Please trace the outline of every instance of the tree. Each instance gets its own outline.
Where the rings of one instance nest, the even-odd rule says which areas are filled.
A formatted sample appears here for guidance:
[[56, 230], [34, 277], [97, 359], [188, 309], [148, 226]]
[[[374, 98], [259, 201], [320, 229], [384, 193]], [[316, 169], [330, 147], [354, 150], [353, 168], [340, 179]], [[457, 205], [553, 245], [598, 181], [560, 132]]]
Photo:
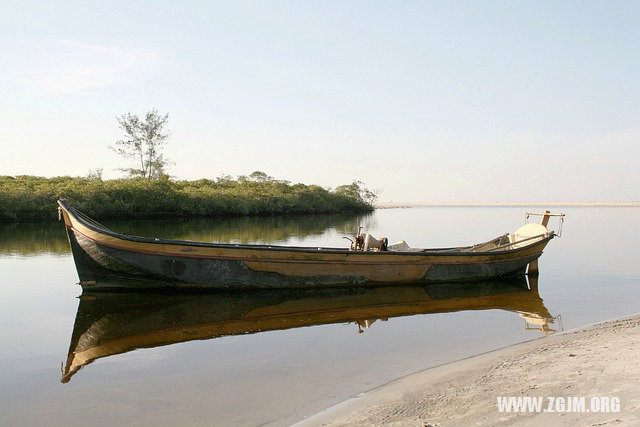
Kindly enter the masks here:
[[261, 171], [254, 171], [248, 176], [248, 180], [258, 182], [265, 182], [272, 181], [275, 179], [274, 178]]
[[102, 166], [97, 168], [89, 171], [87, 175], [87, 178], [91, 180], [100, 180], [100, 182], [103, 178], [103, 170]]
[[344, 195], [351, 198], [355, 200], [360, 200], [366, 203], [370, 204], [374, 202], [377, 198], [379, 190], [374, 190], [372, 191], [365, 188], [363, 182], [359, 181], [355, 181], [351, 184], [338, 186], [335, 190], [336, 194]]
[[126, 172], [133, 177], [142, 177], [148, 179], [156, 179], [165, 175], [166, 168], [170, 163], [162, 153], [163, 146], [169, 141], [170, 133], [165, 128], [168, 122], [169, 113], [161, 115], [154, 109], [147, 112], [143, 121], [139, 116], [128, 113], [116, 117], [120, 128], [125, 132], [125, 139], [117, 141], [115, 147], [109, 147], [123, 157], [134, 161], [137, 167], [121, 168], [119, 170]]

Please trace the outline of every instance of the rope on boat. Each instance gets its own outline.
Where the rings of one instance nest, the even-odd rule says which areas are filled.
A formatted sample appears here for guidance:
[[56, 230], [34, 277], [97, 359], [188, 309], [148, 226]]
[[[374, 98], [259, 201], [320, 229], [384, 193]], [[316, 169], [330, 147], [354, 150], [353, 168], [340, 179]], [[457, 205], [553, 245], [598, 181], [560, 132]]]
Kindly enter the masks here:
[[[101, 229], [112, 232], [109, 228], [99, 223], [81, 212], [66, 205], [65, 209], [69, 211], [87, 223]], [[60, 221], [62, 217], [62, 207], [58, 206], [59, 217]]]

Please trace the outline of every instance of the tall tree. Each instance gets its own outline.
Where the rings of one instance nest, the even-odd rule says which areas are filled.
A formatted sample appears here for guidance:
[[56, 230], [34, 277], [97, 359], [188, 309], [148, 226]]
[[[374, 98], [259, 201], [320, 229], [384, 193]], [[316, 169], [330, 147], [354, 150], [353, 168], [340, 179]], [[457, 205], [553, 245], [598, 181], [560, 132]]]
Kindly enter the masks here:
[[120, 170], [126, 172], [133, 177], [142, 177], [148, 179], [155, 179], [164, 175], [169, 162], [163, 155], [162, 150], [170, 137], [170, 133], [166, 128], [168, 121], [169, 114], [160, 114], [154, 109], [147, 112], [143, 120], [139, 116], [128, 113], [116, 117], [120, 128], [125, 132], [125, 139], [116, 141], [115, 147], [109, 147], [123, 157], [132, 160], [136, 166], [134, 167], [120, 168]]
[[343, 185], [336, 187], [335, 192], [338, 194], [344, 195], [356, 200], [360, 200], [366, 203], [370, 204], [374, 202], [377, 198], [380, 190], [375, 190], [371, 191], [365, 187], [363, 182], [358, 180], [348, 185]]

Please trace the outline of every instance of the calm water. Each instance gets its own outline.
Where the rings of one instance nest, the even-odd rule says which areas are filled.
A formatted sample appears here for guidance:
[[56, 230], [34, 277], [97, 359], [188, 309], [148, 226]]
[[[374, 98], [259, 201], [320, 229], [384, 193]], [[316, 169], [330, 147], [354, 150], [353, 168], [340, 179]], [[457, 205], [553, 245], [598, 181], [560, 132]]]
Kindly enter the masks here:
[[[449, 287], [437, 286], [369, 291], [333, 291], [193, 296], [142, 295], [77, 297], [81, 294], [62, 224], [26, 226], [0, 225], [0, 268], [3, 288], [0, 298], [0, 424], [87, 425], [182, 423], [228, 425], [289, 424], [393, 379], [435, 365], [544, 335], [539, 326], [569, 329], [611, 318], [640, 312], [640, 269], [637, 240], [640, 230], [640, 208], [564, 208], [567, 218], [562, 238], [552, 240], [541, 260], [537, 293], [515, 283]], [[525, 208], [418, 208], [381, 210], [364, 217], [332, 216], [195, 221], [107, 223], [110, 228], [127, 233], [207, 241], [339, 246], [349, 243], [341, 237], [352, 234], [357, 224], [364, 224], [373, 235], [389, 237], [390, 242], [403, 239], [415, 247], [453, 246], [479, 242], [520, 227], [524, 219]], [[96, 359], [73, 374], [68, 369]]]

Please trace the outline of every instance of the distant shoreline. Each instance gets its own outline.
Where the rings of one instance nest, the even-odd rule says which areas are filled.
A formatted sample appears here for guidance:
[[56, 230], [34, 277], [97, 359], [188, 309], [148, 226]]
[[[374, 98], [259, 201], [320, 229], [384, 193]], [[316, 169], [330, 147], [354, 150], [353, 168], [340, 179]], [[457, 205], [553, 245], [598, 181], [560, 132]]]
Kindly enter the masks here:
[[374, 208], [379, 209], [405, 208], [422, 207], [640, 207], [640, 201], [635, 201], [631, 202], [459, 202], [453, 203], [431, 202], [384, 202], [374, 203]]

